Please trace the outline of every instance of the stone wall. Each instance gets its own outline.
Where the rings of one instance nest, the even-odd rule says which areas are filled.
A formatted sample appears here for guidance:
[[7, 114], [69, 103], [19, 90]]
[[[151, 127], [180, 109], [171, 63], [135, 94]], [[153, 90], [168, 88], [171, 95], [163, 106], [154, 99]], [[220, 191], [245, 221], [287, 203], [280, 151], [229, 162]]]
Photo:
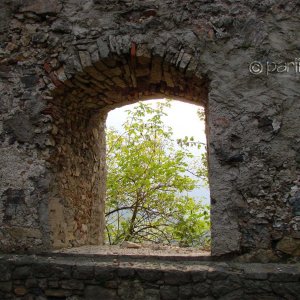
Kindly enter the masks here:
[[300, 287], [300, 272], [299, 265], [261, 264], [249, 264], [187, 261], [183, 262], [131, 260], [89, 257], [38, 257], [7, 256], [0, 258], [0, 270], [2, 275], [0, 279], [0, 299], [43, 299], [93, 300], [98, 299], [123, 300], [177, 300], [196, 300], [201, 299], [206, 300], [223, 299], [221, 300], [288, 299], [294, 300], [299, 299]]
[[33, 251], [103, 242], [105, 185], [105, 139], [104, 132], [106, 113], [113, 108], [145, 99], [169, 97], [201, 105], [206, 109], [211, 197], [212, 239], [212, 251], [213, 255], [255, 253], [299, 255], [300, 234], [299, 109], [299, 72], [278, 72], [250, 74], [249, 63], [259, 61], [266, 67], [267, 62], [290, 62], [299, 56], [299, 1], [154, 1], [126, 1], [34, 0], [18, 1], [1, 1], [0, 42], [0, 87], [1, 91], [0, 114], [0, 200], [0, 250], [5, 251]]

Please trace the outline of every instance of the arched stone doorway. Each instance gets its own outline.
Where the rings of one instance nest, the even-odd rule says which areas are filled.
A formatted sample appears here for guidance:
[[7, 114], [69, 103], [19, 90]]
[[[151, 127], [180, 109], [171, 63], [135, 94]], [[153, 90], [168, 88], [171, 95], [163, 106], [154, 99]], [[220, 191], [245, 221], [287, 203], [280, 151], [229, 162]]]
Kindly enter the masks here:
[[83, 69], [70, 79], [64, 82], [64, 87], [55, 90], [55, 97], [50, 101], [47, 109], [53, 112], [54, 129], [52, 136], [54, 148], [49, 161], [55, 174], [50, 205], [50, 222], [53, 247], [67, 247], [88, 244], [99, 244], [103, 242], [104, 218], [105, 186], [105, 134], [104, 130], [107, 112], [114, 108], [141, 100], [166, 97], [181, 99], [188, 102], [207, 106], [209, 80], [201, 76], [194, 58], [191, 54], [180, 51], [176, 53], [168, 53], [163, 49], [158, 53], [151, 51], [146, 44], [138, 45], [134, 43], [127, 44], [128, 53], [119, 55], [111, 50], [106, 42], [97, 39], [96, 58], [87, 51], [79, 51], [78, 56]]

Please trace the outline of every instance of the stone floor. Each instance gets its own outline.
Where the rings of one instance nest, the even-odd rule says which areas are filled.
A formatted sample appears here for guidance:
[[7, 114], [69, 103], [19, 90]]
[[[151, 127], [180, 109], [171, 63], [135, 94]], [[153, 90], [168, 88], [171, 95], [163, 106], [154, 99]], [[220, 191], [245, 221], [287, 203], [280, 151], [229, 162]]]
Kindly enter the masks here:
[[[181, 247], [169, 246], [157, 244], [131, 244], [133, 245], [112, 245], [90, 246], [83, 246], [75, 248], [66, 249], [62, 249], [54, 251], [54, 254], [62, 254], [68, 255], [68, 254], [105, 256], [116, 257], [127, 256], [135, 258], [141, 258], [145, 257], [154, 258], [169, 258], [177, 260], [182, 259], [186, 260], [191, 259], [196, 259], [205, 260], [209, 258], [211, 254], [210, 251], [202, 250], [198, 248], [186, 247]], [[134, 248], [134, 245], [136, 245], [137, 248]]]

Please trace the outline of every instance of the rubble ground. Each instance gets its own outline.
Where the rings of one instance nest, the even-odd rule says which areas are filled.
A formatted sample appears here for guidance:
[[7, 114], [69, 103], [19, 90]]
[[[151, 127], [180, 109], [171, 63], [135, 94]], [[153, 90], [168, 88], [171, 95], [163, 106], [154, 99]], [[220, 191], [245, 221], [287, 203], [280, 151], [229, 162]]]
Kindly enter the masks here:
[[172, 246], [160, 244], [140, 244], [130, 243], [126, 242], [126, 244], [118, 245], [106, 245], [96, 246], [92, 245], [84, 246], [73, 248], [56, 250], [55, 253], [78, 254], [109, 255], [113, 255], [120, 256], [118, 255], [149, 256], [171, 256], [188, 257], [209, 256], [211, 255], [210, 251], [204, 250], [194, 247], [184, 247]]

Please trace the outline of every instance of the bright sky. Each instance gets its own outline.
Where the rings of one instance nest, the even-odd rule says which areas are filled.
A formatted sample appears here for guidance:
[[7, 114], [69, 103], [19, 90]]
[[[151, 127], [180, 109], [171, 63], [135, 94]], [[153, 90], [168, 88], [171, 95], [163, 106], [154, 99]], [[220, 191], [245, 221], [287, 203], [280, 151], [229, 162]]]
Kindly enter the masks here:
[[[197, 110], [201, 107], [196, 105], [186, 103], [179, 101], [172, 100], [170, 109], [165, 109], [168, 115], [165, 119], [166, 125], [172, 127], [174, 134], [174, 138], [182, 138], [185, 136], [193, 136], [198, 139], [202, 142], [206, 142], [205, 130], [205, 126], [204, 121], [200, 121], [197, 115]], [[125, 121], [126, 117], [126, 110], [131, 109], [138, 104], [134, 104], [128, 105], [115, 109], [108, 114], [107, 123], [107, 127], [111, 126], [117, 129], [122, 129], [122, 125]], [[163, 101], [164, 99], [159, 100], [148, 100], [147, 103], [154, 104], [159, 101]]]
[[[201, 142], [206, 143], [205, 127], [204, 121], [200, 121], [196, 111], [201, 107], [195, 105], [173, 100], [169, 109], [166, 109], [167, 116], [165, 118], [165, 124], [173, 129], [174, 137], [175, 139], [182, 138], [186, 136], [193, 136], [197, 140]], [[118, 130], [122, 131], [122, 124], [125, 122], [127, 114], [126, 115], [126, 110], [133, 108], [136, 104], [128, 105], [113, 110], [108, 114], [107, 123], [107, 127], [113, 127]], [[194, 191], [190, 194], [193, 196], [204, 198], [202, 203], [209, 204], [209, 187], [202, 188], [202, 187]], [[155, 103], [158, 101], [163, 101], [163, 99], [159, 100], [148, 100], [147, 103]]]

